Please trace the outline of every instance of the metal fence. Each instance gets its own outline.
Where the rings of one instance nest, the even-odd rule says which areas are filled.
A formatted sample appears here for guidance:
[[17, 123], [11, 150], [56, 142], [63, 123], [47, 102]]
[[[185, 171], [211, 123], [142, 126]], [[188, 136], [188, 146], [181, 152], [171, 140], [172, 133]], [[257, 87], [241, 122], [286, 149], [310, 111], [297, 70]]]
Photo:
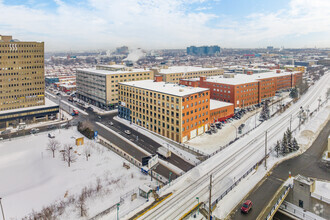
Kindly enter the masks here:
[[292, 188], [292, 186], [290, 183], [288, 186], [287, 185], [285, 190], [280, 196], [276, 202], [271, 209], [270, 213], [267, 215], [266, 220], [271, 219], [272, 219], [273, 213], [277, 211], [278, 208], [283, 201], [286, 196], [291, 188]]
[[292, 214], [296, 216], [304, 219], [305, 220], [316, 220], [320, 219], [320, 217], [316, 218], [318, 217], [311, 216], [314, 214], [307, 212], [305, 212], [300, 209], [297, 209], [292, 206], [291, 206], [285, 201], [281, 204], [280, 209]]

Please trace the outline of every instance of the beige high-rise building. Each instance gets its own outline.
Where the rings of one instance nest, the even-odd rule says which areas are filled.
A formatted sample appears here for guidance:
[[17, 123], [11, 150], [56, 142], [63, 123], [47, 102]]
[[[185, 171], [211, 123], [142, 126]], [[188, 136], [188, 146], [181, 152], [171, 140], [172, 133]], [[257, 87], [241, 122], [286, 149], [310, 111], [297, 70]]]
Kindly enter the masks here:
[[49, 116], [55, 117], [59, 111], [58, 105], [49, 101], [45, 101], [44, 68], [44, 42], [26, 42], [15, 40], [10, 36], [4, 36], [0, 35], [0, 129], [3, 129], [9, 126], [15, 127], [22, 123], [36, 122], [42, 120], [48, 120]]
[[13, 40], [11, 36], [0, 36], [0, 111], [36, 106], [43, 105], [45, 104], [44, 95], [44, 42], [24, 42]]

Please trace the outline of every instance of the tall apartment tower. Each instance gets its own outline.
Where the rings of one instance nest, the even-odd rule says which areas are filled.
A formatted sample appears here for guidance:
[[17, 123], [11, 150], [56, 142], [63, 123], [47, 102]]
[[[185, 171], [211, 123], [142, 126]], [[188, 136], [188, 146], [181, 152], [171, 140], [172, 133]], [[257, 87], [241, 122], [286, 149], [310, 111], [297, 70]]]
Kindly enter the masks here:
[[0, 112], [3, 111], [29, 107], [43, 105], [45, 104], [44, 91], [44, 42], [24, 42], [12, 39], [12, 36], [4, 36], [0, 35]]

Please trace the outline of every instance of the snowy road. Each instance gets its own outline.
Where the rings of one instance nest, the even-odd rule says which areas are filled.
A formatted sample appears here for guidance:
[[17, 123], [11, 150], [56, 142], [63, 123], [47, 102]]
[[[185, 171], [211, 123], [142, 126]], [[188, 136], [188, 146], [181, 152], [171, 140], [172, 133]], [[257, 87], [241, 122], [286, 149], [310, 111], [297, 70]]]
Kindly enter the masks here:
[[265, 153], [265, 131], [267, 131], [267, 142], [269, 147], [273, 147], [273, 143], [280, 139], [285, 131], [290, 125], [290, 120], [292, 116], [291, 127], [296, 128], [299, 123], [299, 116], [300, 107], [309, 108], [310, 113], [318, 107], [318, 99], [324, 89], [328, 84], [330, 78], [330, 74], [327, 73], [296, 103], [283, 113], [265, 122], [260, 126], [244, 138], [240, 139], [229, 147], [210, 158], [181, 177], [176, 180], [173, 185], [163, 191], [162, 194], [172, 192], [174, 194], [155, 208], [142, 215], [139, 219], [178, 219], [195, 206], [197, 203], [196, 197], [199, 197], [199, 202], [206, 202], [208, 199], [208, 193], [209, 177], [211, 173], [213, 177], [213, 183], [212, 198], [216, 199], [228, 189], [236, 180], [242, 176], [254, 165], [264, 157]]

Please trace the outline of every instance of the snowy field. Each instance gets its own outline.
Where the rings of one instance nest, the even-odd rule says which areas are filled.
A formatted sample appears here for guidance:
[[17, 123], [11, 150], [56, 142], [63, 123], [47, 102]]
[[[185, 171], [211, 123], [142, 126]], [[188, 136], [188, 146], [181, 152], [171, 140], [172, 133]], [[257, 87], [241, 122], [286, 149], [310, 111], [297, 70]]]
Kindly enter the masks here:
[[[65, 209], [60, 212], [64, 213], [57, 219], [87, 219], [93, 216], [119, 202], [121, 197], [125, 194], [129, 199], [125, 199], [130, 201], [130, 192], [133, 190], [137, 191], [138, 186], [145, 184], [150, 184], [150, 177], [144, 175], [139, 172], [139, 169], [131, 165], [129, 170], [123, 167], [124, 159], [102, 146], [85, 138], [85, 144], [82, 146], [75, 146], [75, 138], [83, 136], [76, 130], [76, 126], [67, 130], [63, 129], [50, 132], [55, 136], [55, 140], [60, 142], [62, 147], [66, 144], [72, 144], [76, 160], [69, 168], [67, 163], [62, 160], [62, 154], [57, 151], [53, 159], [51, 151], [46, 150], [49, 140], [47, 132], [27, 136], [0, 142], [0, 193], [6, 219], [19, 219], [30, 214], [32, 210], [39, 212], [42, 208], [55, 203], [65, 203]], [[71, 204], [68, 200], [77, 199], [84, 187], [91, 194], [85, 201], [87, 216], [83, 218], [79, 218], [76, 202]], [[123, 208], [129, 209], [143, 204], [146, 200], [139, 197], [132, 203], [124, 203]], [[84, 153], [86, 148], [90, 148], [90, 156], [87, 161]]]

